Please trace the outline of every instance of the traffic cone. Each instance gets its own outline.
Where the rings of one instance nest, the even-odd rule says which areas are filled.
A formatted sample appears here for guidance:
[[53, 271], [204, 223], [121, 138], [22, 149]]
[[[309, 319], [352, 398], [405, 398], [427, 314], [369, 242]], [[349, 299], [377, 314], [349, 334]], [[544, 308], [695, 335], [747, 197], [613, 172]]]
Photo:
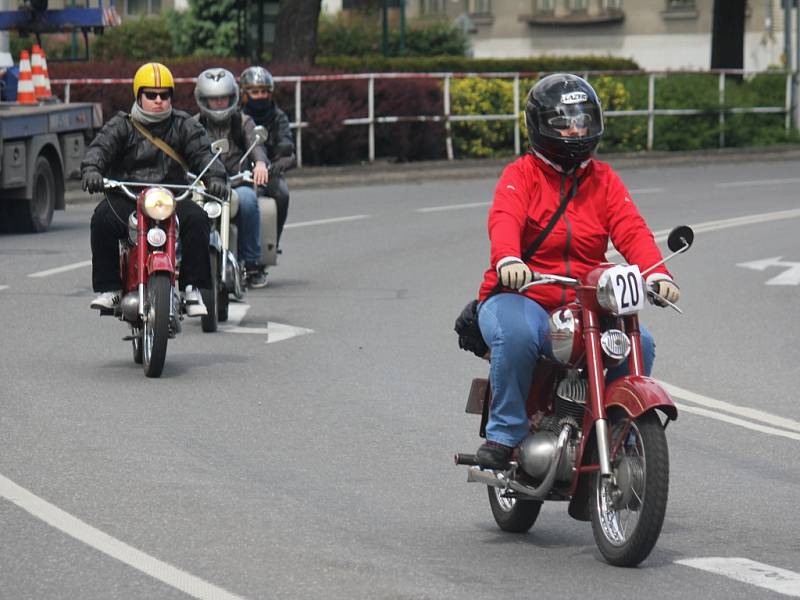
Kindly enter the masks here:
[[17, 103], [22, 104], [37, 104], [36, 100], [32, 76], [30, 58], [27, 50], [22, 50], [20, 54], [19, 77], [17, 93]]
[[37, 100], [41, 98], [47, 93], [44, 84], [44, 77], [42, 67], [42, 51], [39, 45], [34, 44], [32, 50], [31, 61], [32, 73], [32, 77], [34, 88], [34, 94]]
[[42, 65], [43, 76], [44, 82], [44, 93], [42, 97], [46, 99], [52, 98], [52, 93], [50, 80], [48, 70], [46, 59], [46, 55], [43, 49], [40, 49], [41, 53]]

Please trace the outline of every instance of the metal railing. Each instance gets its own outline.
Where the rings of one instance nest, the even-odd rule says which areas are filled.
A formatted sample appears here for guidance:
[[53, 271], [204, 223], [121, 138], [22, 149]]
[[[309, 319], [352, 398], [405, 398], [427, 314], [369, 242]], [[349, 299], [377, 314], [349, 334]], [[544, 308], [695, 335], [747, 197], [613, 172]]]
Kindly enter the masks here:
[[[294, 83], [294, 120], [290, 124], [295, 131], [298, 167], [303, 165], [303, 130], [310, 124], [302, 119], [302, 85], [328, 81], [367, 80], [367, 116], [347, 118], [341, 122], [346, 126], [368, 126], [368, 161], [373, 162], [376, 157], [375, 139], [376, 125], [409, 122], [444, 122], [446, 154], [448, 160], [454, 160], [452, 123], [475, 121], [513, 121], [514, 153], [519, 154], [521, 150], [520, 105], [520, 79], [536, 79], [544, 73], [498, 72], [494, 73], [382, 73], [298, 76], [277, 76], [276, 82]], [[656, 117], [702, 115], [717, 111], [719, 120], [719, 147], [725, 147], [725, 126], [727, 114], [784, 114], [786, 132], [791, 128], [791, 90], [795, 73], [786, 71], [750, 72], [739, 70], [716, 70], [707, 72], [691, 71], [681, 72], [677, 71], [659, 72], [623, 71], [583, 72], [583, 77], [588, 79], [606, 75], [633, 76], [648, 76], [647, 108], [635, 110], [610, 110], [603, 113], [608, 118], [647, 116], [646, 150], [651, 151], [654, 146]], [[380, 116], [375, 114], [375, 81], [381, 79], [442, 79], [443, 93], [442, 115]], [[512, 79], [513, 85], [513, 114], [453, 114], [450, 89], [452, 79], [475, 78]], [[680, 74], [703, 75], [718, 75], [718, 109], [660, 109], [655, 107], [655, 91], [657, 77]], [[778, 74], [785, 77], [785, 101], [783, 106], [749, 107], [738, 108], [725, 106], [726, 75], [751, 76], [760, 74]], [[132, 79], [54, 79], [52, 83], [65, 85], [65, 102], [70, 102], [71, 85], [90, 84], [96, 85], [130, 83]], [[176, 78], [175, 83], [194, 83], [195, 78]]]

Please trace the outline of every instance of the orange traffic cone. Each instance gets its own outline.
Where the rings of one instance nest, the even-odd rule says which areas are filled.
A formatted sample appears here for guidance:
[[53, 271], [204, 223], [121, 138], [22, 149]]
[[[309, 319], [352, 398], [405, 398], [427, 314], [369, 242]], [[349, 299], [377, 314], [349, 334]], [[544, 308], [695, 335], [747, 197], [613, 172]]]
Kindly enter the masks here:
[[34, 44], [32, 50], [31, 61], [32, 73], [32, 77], [34, 88], [34, 93], [37, 100], [41, 98], [47, 93], [44, 84], [44, 77], [42, 67], [42, 51], [39, 45]]
[[46, 59], [46, 55], [43, 49], [41, 49], [42, 65], [43, 76], [44, 82], [44, 89], [45, 91], [42, 97], [46, 99], [52, 98], [52, 93], [50, 80], [48, 70]]
[[27, 50], [22, 50], [20, 54], [19, 79], [17, 93], [17, 103], [22, 104], [36, 104], [35, 92], [32, 77], [30, 58]]

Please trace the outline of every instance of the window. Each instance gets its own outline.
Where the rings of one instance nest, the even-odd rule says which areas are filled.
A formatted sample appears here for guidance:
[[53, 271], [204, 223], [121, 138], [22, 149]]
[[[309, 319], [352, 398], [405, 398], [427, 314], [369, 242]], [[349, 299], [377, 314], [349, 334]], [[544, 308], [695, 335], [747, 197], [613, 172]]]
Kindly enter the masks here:
[[492, 11], [491, 0], [468, 0], [468, 10], [469, 14], [484, 15], [490, 15]]
[[161, 13], [161, 0], [127, 0], [125, 15], [132, 16], [151, 15]]
[[696, 8], [696, 4], [695, 0], [667, 0], [667, 10], [681, 10], [688, 9], [692, 10]]
[[431, 16], [444, 15], [446, 14], [445, 7], [445, 0], [421, 0], [421, 14], [425, 16]]
[[602, 0], [602, 8], [605, 10], [622, 10], [622, 0]]
[[568, 0], [568, 6], [571, 13], [576, 13], [585, 14], [588, 9], [588, 0]]
[[535, 0], [535, 12], [538, 14], [553, 14], [555, 11], [555, 0]]

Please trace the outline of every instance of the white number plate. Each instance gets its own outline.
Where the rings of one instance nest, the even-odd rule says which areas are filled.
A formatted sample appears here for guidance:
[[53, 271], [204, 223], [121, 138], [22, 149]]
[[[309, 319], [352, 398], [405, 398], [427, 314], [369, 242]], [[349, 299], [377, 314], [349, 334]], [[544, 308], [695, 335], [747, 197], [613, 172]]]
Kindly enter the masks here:
[[632, 314], [641, 311], [644, 307], [644, 301], [645, 297], [642, 276], [637, 265], [618, 265], [607, 270], [601, 277], [600, 285], [608, 290], [613, 297], [613, 303], [616, 309], [614, 312], [619, 315]]

